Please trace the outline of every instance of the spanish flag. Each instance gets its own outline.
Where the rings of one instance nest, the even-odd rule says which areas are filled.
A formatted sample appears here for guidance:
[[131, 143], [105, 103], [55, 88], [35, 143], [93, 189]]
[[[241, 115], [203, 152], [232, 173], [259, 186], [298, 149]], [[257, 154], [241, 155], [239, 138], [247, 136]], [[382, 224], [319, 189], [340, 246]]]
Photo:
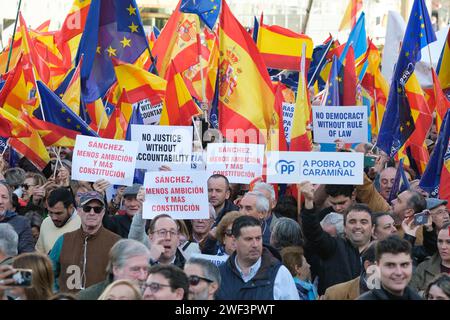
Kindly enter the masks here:
[[[145, 99], [149, 100], [152, 106], [155, 106], [159, 104], [164, 104], [166, 92], [167, 82], [166, 80], [151, 73], [132, 64], [126, 63], [117, 59], [113, 59], [114, 70], [118, 81], [119, 87], [124, 97], [121, 101], [131, 104], [136, 103]], [[132, 112], [131, 108], [122, 108], [123, 115], [128, 122]]]
[[261, 21], [258, 32], [257, 41], [257, 46], [268, 68], [295, 70], [299, 70], [303, 44], [306, 45], [306, 68], [308, 71], [313, 52], [313, 42], [311, 38], [303, 34], [299, 34], [285, 28], [276, 25], [270, 26], [263, 25]]
[[439, 132], [442, 124], [442, 122], [448, 109], [450, 109], [450, 101], [446, 98], [444, 93], [442, 90], [439, 79], [434, 70], [432, 68], [433, 84], [434, 84], [433, 89], [434, 93], [434, 97], [433, 101], [435, 102], [436, 118], [436, 131]]
[[28, 129], [26, 123], [20, 119], [15, 117], [4, 109], [0, 107], [0, 136], [4, 138], [14, 138], [27, 137], [31, 135], [31, 133]]
[[62, 100], [75, 114], [80, 115], [80, 107], [81, 87], [81, 83], [80, 72], [83, 58], [81, 58], [79, 63], [75, 70], [68, 86], [62, 98]]
[[446, 90], [450, 89], [450, 28], [449, 30], [446, 41], [444, 45], [438, 65], [437, 70], [439, 76], [439, 80], [442, 87], [442, 89]]
[[265, 143], [265, 138], [272, 122], [273, 111], [275, 96], [272, 84], [264, 62], [252, 38], [232, 14], [227, 4], [223, 1], [219, 29], [219, 47], [220, 53], [218, 83], [219, 87], [218, 98], [219, 128], [227, 140], [234, 142], [246, 135], [248, 139], [257, 138], [261, 143]]
[[362, 0], [350, 0], [339, 27], [338, 31], [341, 31], [345, 29], [351, 29], [355, 26], [356, 22], [356, 18], [358, 13], [362, 8], [363, 2]]
[[168, 71], [168, 79], [166, 93], [166, 102], [163, 107], [160, 121], [160, 125], [171, 125], [188, 126], [192, 124], [192, 117], [201, 113], [201, 111], [193, 100], [191, 95], [188, 90], [181, 75], [175, 65], [173, 60]]

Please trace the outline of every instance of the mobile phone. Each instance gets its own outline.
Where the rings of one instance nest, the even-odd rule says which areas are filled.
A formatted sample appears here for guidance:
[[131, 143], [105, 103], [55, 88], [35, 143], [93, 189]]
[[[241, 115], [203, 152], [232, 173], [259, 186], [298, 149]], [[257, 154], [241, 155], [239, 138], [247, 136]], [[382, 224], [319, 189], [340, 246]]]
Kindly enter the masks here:
[[15, 271], [12, 275], [7, 278], [12, 279], [13, 279], [14, 283], [9, 284], [8, 286], [15, 287], [32, 287], [32, 270], [30, 269], [14, 269]]
[[422, 225], [426, 224], [428, 220], [429, 210], [425, 210], [421, 212], [414, 215], [414, 223], [416, 226], [421, 225]]
[[376, 160], [377, 157], [375, 156], [371, 156], [368, 155], [364, 156], [364, 166], [365, 168], [369, 168], [374, 167]]

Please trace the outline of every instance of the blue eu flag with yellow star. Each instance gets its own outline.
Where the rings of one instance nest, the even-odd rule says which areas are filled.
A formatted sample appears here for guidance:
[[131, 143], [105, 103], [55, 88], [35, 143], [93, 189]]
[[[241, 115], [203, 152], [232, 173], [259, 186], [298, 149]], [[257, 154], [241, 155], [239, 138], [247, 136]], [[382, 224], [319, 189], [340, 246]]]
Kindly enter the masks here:
[[430, 43], [436, 41], [436, 37], [432, 27], [428, 12], [423, 0], [415, 0], [411, 12], [399, 56], [397, 63], [395, 67], [385, 112], [381, 125], [377, 142], [377, 146], [387, 153], [390, 157], [394, 156], [412, 134], [415, 128], [410, 106], [408, 102], [407, 94], [405, 86], [408, 80], [414, 71], [415, 65], [421, 58], [421, 49]]
[[181, 2], [180, 11], [186, 13], [190, 13], [197, 14], [202, 21], [212, 30], [217, 20], [220, 13], [221, 5], [221, 0], [182, 0]]
[[37, 118], [67, 129], [79, 132], [83, 135], [98, 137], [97, 133], [90, 128], [85, 121], [84, 121], [76, 114], [53, 92], [43, 83], [41, 81], [37, 81], [37, 86], [41, 102], [41, 108], [36, 109], [33, 114]]
[[134, 63], [148, 47], [148, 43], [145, 34], [138, 9], [135, 0], [92, 0], [77, 55], [76, 64], [84, 53], [83, 64], [81, 70], [82, 94], [84, 103], [90, 103], [104, 96], [107, 91], [116, 79], [112, 63], [110, 58], [115, 58], [128, 63]]
[[327, 106], [341, 106], [340, 92], [341, 92], [340, 88], [342, 80], [340, 74], [340, 70], [342, 67], [337, 57], [333, 56], [332, 66], [328, 83], [328, 91], [325, 104]]

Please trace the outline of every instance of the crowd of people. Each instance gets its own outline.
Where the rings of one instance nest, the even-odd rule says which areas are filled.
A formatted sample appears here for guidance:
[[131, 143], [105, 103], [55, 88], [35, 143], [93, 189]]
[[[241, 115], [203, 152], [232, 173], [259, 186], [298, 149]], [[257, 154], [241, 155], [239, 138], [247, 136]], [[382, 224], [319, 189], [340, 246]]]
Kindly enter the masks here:
[[[25, 300], [321, 300], [450, 300], [450, 221], [447, 201], [431, 197], [419, 187], [413, 172], [407, 171], [410, 188], [392, 197], [391, 193], [398, 165], [383, 154], [375, 154], [375, 166], [365, 168], [363, 185], [314, 185], [307, 181], [295, 186], [272, 185], [259, 180], [253, 185], [230, 184], [225, 175], [213, 174], [208, 179], [209, 219], [175, 220], [168, 214], [161, 214], [150, 220], [143, 219], [143, 204], [146, 196], [142, 185], [114, 186], [104, 179], [91, 183], [71, 179], [71, 155], [68, 149], [60, 167], [40, 172], [23, 158], [14, 168], [4, 158], [0, 159], [0, 297], [4, 299]], [[31, 286], [20, 286], [13, 275], [23, 269], [32, 270]], [[367, 154], [377, 149], [365, 143], [355, 148]], [[426, 216], [423, 224], [415, 218], [418, 213]]]

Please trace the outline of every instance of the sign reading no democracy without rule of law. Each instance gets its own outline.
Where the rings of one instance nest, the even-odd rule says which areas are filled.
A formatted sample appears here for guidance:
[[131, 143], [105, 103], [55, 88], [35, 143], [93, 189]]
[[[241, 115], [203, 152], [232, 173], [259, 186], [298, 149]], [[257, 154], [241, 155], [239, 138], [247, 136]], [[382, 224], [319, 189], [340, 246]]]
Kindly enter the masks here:
[[358, 106], [354, 107], [344, 106], [333, 107], [327, 106], [313, 106], [312, 109], [313, 120], [314, 142], [319, 143], [334, 143], [336, 139], [339, 139], [346, 143], [362, 143], [368, 141], [368, 127], [367, 106]]
[[151, 219], [160, 214], [168, 214], [175, 219], [209, 219], [209, 209], [207, 189], [207, 180], [208, 176], [202, 171], [156, 171], [152, 172], [147, 172], [144, 179], [145, 197], [143, 208], [143, 219]]
[[364, 162], [364, 154], [353, 152], [266, 152], [267, 166], [267, 183], [299, 183], [305, 181], [309, 181], [316, 184], [342, 184], [359, 185], [363, 184]]
[[248, 184], [257, 177], [261, 176], [264, 158], [264, 154], [265, 146], [261, 144], [227, 143], [209, 143], [207, 150], [207, 169], [208, 175], [219, 174], [226, 176], [230, 183], [239, 183]]
[[72, 162], [72, 178], [75, 180], [94, 182], [100, 179], [108, 180], [112, 184], [125, 185], [130, 186], [133, 182], [134, 172], [136, 164], [136, 156], [138, 148], [138, 143], [133, 141], [128, 141], [107, 139], [78, 135], [76, 139]]
[[192, 142], [193, 128], [188, 126], [160, 126], [138, 125], [131, 125], [131, 136], [133, 141], [137, 141], [139, 144], [136, 167], [139, 169], [146, 169], [150, 171], [156, 171], [163, 165], [169, 166], [173, 171], [189, 170], [191, 166]]

